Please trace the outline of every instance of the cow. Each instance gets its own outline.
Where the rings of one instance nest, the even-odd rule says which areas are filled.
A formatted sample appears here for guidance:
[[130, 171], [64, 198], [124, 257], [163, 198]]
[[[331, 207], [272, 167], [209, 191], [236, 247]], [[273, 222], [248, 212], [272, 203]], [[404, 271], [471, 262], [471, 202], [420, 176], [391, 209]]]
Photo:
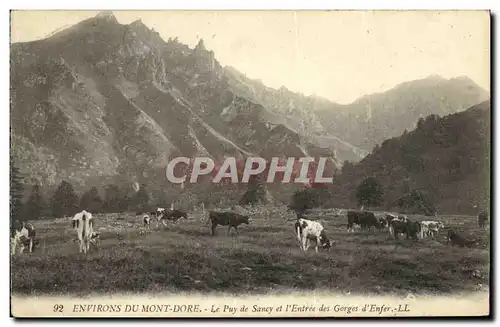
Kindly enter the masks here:
[[420, 238], [424, 238], [428, 236], [432, 236], [434, 237], [438, 235], [440, 229], [444, 228], [444, 226], [441, 222], [428, 220], [426, 221], [421, 221], [420, 223], [421, 225]]
[[72, 218], [72, 229], [77, 230], [81, 219], [81, 215], [82, 214], [78, 213]]
[[92, 237], [93, 233], [93, 219], [91, 213], [88, 212], [84, 210], [81, 212], [76, 214], [73, 219], [73, 223], [77, 225], [73, 227], [76, 228], [77, 232], [80, 246], [79, 247], [79, 251], [85, 253], [89, 250]]
[[[159, 223], [162, 218], [164, 215], [164, 214], [169, 210], [164, 208], [158, 207], [156, 211], [152, 211], [148, 213], [147, 212], [143, 214], [143, 224], [149, 228], [150, 228], [150, 226], [154, 219], [156, 221], [156, 225], [157, 229], [159, 227]], [[148, 223], [144, 222], [145, 218], [144, 218], [147, 214], [148, 218], [149, 216]]]
[[318, 247], [321, 243], [322, 249], [328, 250], [336, 241], [330, 241], [326, 235], [324, 227], [318, 222], [300, 218], [295, 224], [295, 232], [301, 249], [306, 252], [310, 245], [311, 241], [315, 242], [315, 251], [318, 252]]
[[219, 212], [209, 211], [209, 218], [211, 222], [211, 228], [212, 236], [215, 236], [215, 230], [218, 225], [225, 226], [229, 226], [227, 233], [229, 233], [233, 227], [238, 235], [237, 227], [241, 224], [245, 224], [249, 225], [250, 221], [248, 216], [241, 215], [233, 212]]
[[398, 218], [392, 220], [389, 224], [389, 233], [394, 239], [399, 240], [399, 234], [406, 234], [406, 239], [413, 238], [414, 240], [418, 239], [418, 236], [421, 232], [421, 227], [419, 222], [414, 222], [407, 219], [404, 221]]
[[421, 231], [421, 223], [417, 221], [410, 221], [408, 218], [405, 223], [406, 223], [406, 238], [409, 239], [410, 237], [415, 240], [418, 240], [418, 236], [420, 235]]
[[398, 240], [399, 238], [399, 234], [404, 234], [406, 230], [406, 223], [398, 219], [392, 219], [389, 224], [389, 233], [394, 239]]
[[14, 255], [17, 247], [20, 246], [20, 253], [23, 253], [27, 244], [29, 253], [33, 253], [35, 243], [36, 231], [34, 227], [31, 223], [21, 222], [17, 228], [14, 228], [12, 238], [12, 244], [11, 251]]
[[388, 228], [388, 222], [386, 218], [384, 217], [379, 217], [377, 218], [378, 224], [378, 228], [381, 229]]
[[145, 214], [142, 218], [143, 218], [143, 224], [145, 228], [150, 229], [151, 217], [149, 215]]
[[183, 218], [188, 219], [187, 217], [187, 213], [183, 211], [176, 209], [172, 210], [168, 210], [163, 216], [161, 216], [160, 220], [166, 219], [167, 220], [172, 220], [175, 224], [179, 219]]
[[363, 212], [365, 211], [358, 212], [352, 211], [348, 211], [347, 214], [348, 221], [347, 230], [353, 232], [355, 224], [360, 225], [362, 229], [372, 228], [370, 227], [380, 228], [380, 224], [373, 212]]
[[386, 213], [385, 218], [386, 222], [387, 220], [388, 228], [390, 223], [390, 222], [395, 219], [398, 219], [398, 216], [394, 214], [390, 213]]
[[466, 247], [471, 247], [475, 242], [472, 240], [468, 240], [463, 237], [457, 233], [454, 229], [450, 228], [448, 231], [448, 233], [447, 237], [448, 243], [451, 242], [452, 246], [457, 245], [461, 247], [468, 246]]
[[483, 211], [479, 213], [478, 218], [478, 223], [480, 228], [485, 228], [487, 223], [488, 223], [488, 213], [487, 211]]

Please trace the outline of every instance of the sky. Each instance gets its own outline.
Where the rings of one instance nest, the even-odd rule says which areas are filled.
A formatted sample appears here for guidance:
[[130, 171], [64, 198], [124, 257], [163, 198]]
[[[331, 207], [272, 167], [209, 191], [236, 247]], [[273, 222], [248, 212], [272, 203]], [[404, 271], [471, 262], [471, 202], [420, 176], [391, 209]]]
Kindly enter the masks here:
[[[268, 86], [275, 88], [284, 86], [290, 90], [308, 95], [314, 94], [345, 105], [364, 95], [385, 91], [403, 82], [438, 75], [447, 78], [467, 76], [488, 92], [490, 83], [490, 24], [488, 11], [257, 11], [113, 11], [118, 23], [127, 24], [138, 19], [159, 33], [166, 40], [172, 36], [193, 48], [202, 37], [206, 48], [215, 52], [216, 59], [223, 65], [231, 65], [252, 79], [259, 79]], [[11, 15], [11, 42], [30, 41], [46, 37], [55, 31], [65, 28], [98, 14], [98, 11], [13, 11]]]

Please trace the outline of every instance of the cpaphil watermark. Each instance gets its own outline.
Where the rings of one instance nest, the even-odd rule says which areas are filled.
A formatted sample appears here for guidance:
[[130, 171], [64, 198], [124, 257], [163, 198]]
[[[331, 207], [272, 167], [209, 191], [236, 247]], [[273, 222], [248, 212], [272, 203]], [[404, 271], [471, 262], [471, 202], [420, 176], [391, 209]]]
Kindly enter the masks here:
[[264, 182], [271, 183], [279, 182], [284, 183], [321, 184], [330, 184], [334, 181], [332, 176], [328, 177], [324, 176], [325, 172], [325, 167], [329, 158], [325, 157], [320, 157], [318, 161], [313, 157], [300, 157], [298, 158], [290, 157], [285, 160], [274, 156], [270, 161], [260, 157], [248, 157], [245, 162], [234, 157], [227, 157], [221, 164], [217, 164], [211, 157], [197, 157], [193, 158], [183, 157], [176, 157], [169, 162], [166, 171], [166, 176], [169, 182], [174, 184], [197, 183], [200, 177], [211, 177], [212, 183], [221, 183], [221, 181], [228, 181], [231, 183], [249, 183], [252, 177], [258, 175], [266, 177]]

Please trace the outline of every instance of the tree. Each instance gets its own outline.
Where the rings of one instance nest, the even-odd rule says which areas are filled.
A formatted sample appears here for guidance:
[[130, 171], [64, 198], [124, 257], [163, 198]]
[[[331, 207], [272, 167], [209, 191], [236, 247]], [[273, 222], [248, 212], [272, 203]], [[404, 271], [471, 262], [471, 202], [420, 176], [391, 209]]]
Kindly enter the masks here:
[[378, 206], [382, 204], [383, 198], [383, 191], [381, 186], [377, 179], [373, 177], [368, 177], [359, 185], [357, 189], [356, 196], [358, 203], [358, 205], [374, 206]]
[[52, 212], [53, 216], [59, 217], [67, 215], [72, 216], [78, 212], [78, 197], [75, 192], [72, 186], [69, 182], [63, 180], [57, 189], [52, 199], [51, 204]]
[[14, 222], [20, 220], [21, 218], [23, 190], [21, 175], [16, 165], [15, 165], [13, 156], [11, 153], [10, 158], [10, 218], [10, 222], [12, 227]]
[[320, 204], [320, 193], [321, 189], [307, 188], [303, 188], [305, 189], [298, 190], [293, 194], [291, 202], [288, 207], [292, 210], [294, 210], [297, 214], [302, 215], [304, 214], [306, 210], [316, 207]]
[[267, 188], [264, 181], [263, 177], [260, 175], [252, 175], [249, 179], [248, 184], [248, 188], [239, 203], [243, 205], [252, 204], [265, 203], [269, 202], [267, 194]]
[[423, 214], [429, 216], [434, 215], [436, 211], [434, 203], [430, 201], [428, 196], [421, 191], [417, 190], [411, 190], [396, 200], [396, 205], [401, 208], [403, 212], [417, 214]]
[[37, 219], [43, 215], [46, 205], [45, 201], [40, 193], [40, 187], [38, 183], [33, 185], [32, 192], [30, 196], [25, 204], [24, 209], [24, 216], [29, 220]]
[[137, 210], [139, 210], [144, 212], [148, 211], [149, 203], [149, 195], [146, 189], [146, 185], [144, 184], [143, 183], [137, 193], [135, 193], [132, 199], [132, 201]]
[[102, 204], [103, 202], [96, 187], [92, 187], [88, 192], [84, 193], [80, 201], [80, 208], [91, 212], [99, 212], [102, 208]]
[[119, 213], [120, 212], [124, 212], [128, 211], [131, 207], [132, 195], [131, 197], [132, 189], [130, 186], [124, 185], [119, 189], [118, 198]]

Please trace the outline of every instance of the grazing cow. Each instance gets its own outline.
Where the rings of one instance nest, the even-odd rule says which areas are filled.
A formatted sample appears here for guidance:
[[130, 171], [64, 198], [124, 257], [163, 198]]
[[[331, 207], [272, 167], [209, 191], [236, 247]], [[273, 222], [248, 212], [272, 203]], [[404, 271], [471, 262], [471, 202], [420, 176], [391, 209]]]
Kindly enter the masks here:
[[471, 247], [475, 242], [472, 240], [468, 240], [463, 237], [457, 233], [454, 229], [450, 228], [448, 231], [448, 235], [447, 238], [449, 243], [451, 241], [452, 246], [457, 245], [461, 247], [468, 246], [466, 247]]
[[488, 213], [487, 211], [483, 211], [479, 213], [478, 218], [478, 223], [480, 228], [485, 228], [487, 223], [488, 223]]
[[428, 236], [432, 236], [434, 237], [438, 235], [440, 229], [444, 228], [444, 226], [441, 222], [435, 221], [424, 221], [420, 222], [421, 226], [420, 237], [424, 238]]
[[363, 212], [365, 211], [358, 212], [352, 211], [348, 211], [347, 215], [348, 221], [347, 231], [353, 231], [354, 229], [354, 224], [360, 225], [362, 229], [372, 228], [370, 227], [380, 228], [380, 226], [379, 222], [373, 212]]
[[326, 234], [323, 226], [318, 222], [300, 218], [295, 224], [295, 230], [299, 243], [301, 249], [306, 252], [310, 245], [311, 240], [315, 242], [315, 251], [318, 252], [318, 247], [321, 243], [322, 249], [328, 250], [335, 242], [329, 240]]
[[[79, 251], [85, 253], [89, 250], [90, 246], [90, 242], [92, 237], [93, 231], [93, 219], [91, 213], [88, 212], [84, 210], [74, 216], [80, 218], [76, 220], [76, 227], [78, 235], [79, 242], [80, 244]], [[73, 221], [75, 224], [75, 217]]]
[[360, 225], [359, 224], [359, 218], [357, 212], [352, 211], [348, 211], [347, 214], [347, 221], [348, 219], [347, 227], [347, 231], [354, 231], [354, 224]]
[[149, 215], [145, 214], [144, 216], [143, 214], [143, 223], [144, 227], [147, 227], [145, 228], [150, 229], [151, 217]]
[[13, 230], [12, 245], [12, 249], [11, 247], [12, 254], [15, 254], [16, 248], [20, 245], [20, 253], [23, 253], [26, 245], [27, 245], [30, 253], [32, 253], [34, 248], [35, 243], [36, 231], [34, 227], [31, 223], [21, 222], [18, 227]]
[[92, 219], [92, 214], [84, 210], [83, 211], [76, 214], [74, 216], [72, 219], [72, 228], [76, 230], [78, 230], [82, 220], [82, 218], [84, 215], [84, 214], [91, 219]]
[[398, 219], [392, 219], [389, 224], [389, 233], [394, 239], [398, 240], [399, 238], [399, 234], [404, 234], [406, 230], [406, 223]]
[[218, 225], [225, 226], [229, 226], [227, 233], [229, 234], [231, 228], [234, 228], [238, 235], [237, 227], [241, 224], [249, 224], [249, 217], [245, 216], [232, 212], [219, 212], [209, 211], [209, 218], [211, 222], [211, 226], [212, 236], [216, 235], [215, 234], [215, 230]]
[[176, 209], [174, 209], [165, 213], [161, 218], [162, 221], [164, 219], [171, 220], [175, 223], [176, 222], [181, 218], [185, 218], [187, 221], [187, 213], [183, 211]]
[[389, 225], [389, 233], [394, 239], [399, 240], [399, 234], [406, 234], [406, 239], [412, 238], [416, 240], [421, 231], [421, 227], [419, 222], [415, 222], [408, 220], [404, 221], [398, 218], [392, 220]]

